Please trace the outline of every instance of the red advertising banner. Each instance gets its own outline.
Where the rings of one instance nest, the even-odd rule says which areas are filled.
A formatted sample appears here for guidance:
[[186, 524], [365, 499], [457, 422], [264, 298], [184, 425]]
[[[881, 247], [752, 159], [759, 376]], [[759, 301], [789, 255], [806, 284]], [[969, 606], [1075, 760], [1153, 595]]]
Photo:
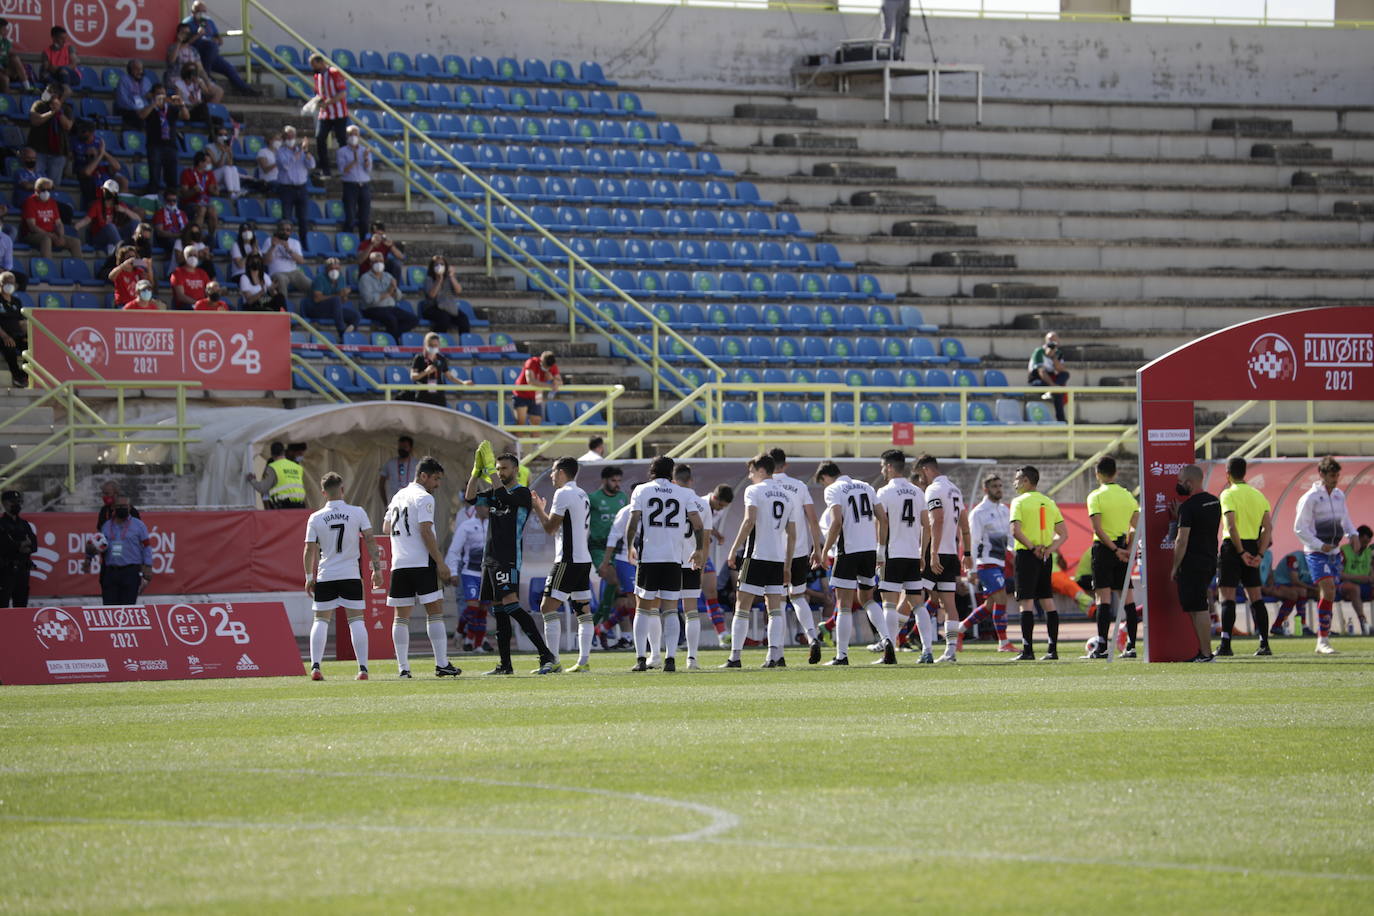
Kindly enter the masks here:
[[159, 52], [170, 44], [180, 17], [180, 6], [177, 0], [6, 0], [0, 7], [0, 12], [10, 23], [9, 36], [17, 50], [27, 54], [37, 54], [50, 43], [50, 28], [60, 25], [68, 31], [70, 45], [79, 55], [120, 58], [160, 56]]
[[1164, 401], [1142, 403], [1141, 497], [1140, 502], [1143, 523], [1142, 548], [1145, 570], [1148, 614], [1146, 636], [1147, 659], [1153, 662], [1191, 660], [1199, 650], [1190, 619], [1180, 608], [1175, 585], [1171, 577], [1177, 506], [1182, 502], [1175, 489], [1178, 471], [1194, 462], [1193, 402]]
[[303, 676], [304, 668], [284, 607], [280, 602], [240, 603], [223, 602], [206, 604], [171, 603], [118, 607], [53, 607], [6, 609], [0, 612], [0, 684], [42, 684], [262, 676]]
[[[211, 390], [283, 390], [291, 388], [289, 317], [283, 313], [140, 311], [71, 309], [33, 309], [29, 315], [35, 327], [29, 333], [35, 360], [61, 381], [91, 381], [87, 367], [102, 378], [120, 381], [194, 381]], [[74, 361], [52, 338], [63, 342], [78, 357]]]
[[[164, 512], [150, 509], [142, 517], [149, 530], [154, 557], [150, 594], [185, 595], [294, 590], [303, 587], [301, 560], [308, 509]], [[37, 528], [39, 545], [31, 577], [31, 594], [38, 597], [100, 595], [98, 558], [86, 569], [86, 543], [95, 535], [95, 513], [36, 513], [25, 517]]]
[[[366, 605], [364, 618], [368, 632], [368, 659], [395, 659], [395, 652], [392, 633], [395, 610], [387, 605], [386, 579], [381, 589], [373, 589], [371, 585], [371, 571], [365, 555], [360, 564], [360, 574], [364, 580]], [[336, 660], [356, 660], [356, 655], [346, 613], [341, 608], [336, 614]], [[390, 567], [390, 537], [379, 536], [377, 540], [386, 569]]]

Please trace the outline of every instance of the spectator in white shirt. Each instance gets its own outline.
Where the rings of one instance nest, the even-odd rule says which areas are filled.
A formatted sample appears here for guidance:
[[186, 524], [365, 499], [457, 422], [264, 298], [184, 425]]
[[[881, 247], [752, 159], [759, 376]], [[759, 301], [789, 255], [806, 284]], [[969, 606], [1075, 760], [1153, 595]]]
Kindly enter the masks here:
[[606, 447], [602, 436], [594, 436], [589, 439], [588, 446], [588, 451], [577, 459], [580, 465], [591, 463], [597, 463], [605, 460]]
[[311, 288], [311, 280], [300, 267], [305, 261], [299, 240], [292, 236], [292, 224], [284, 219], [278, 222], [274, 235], [269, 241], [265, 256], [265, 260], [267, 271], [278, 293], [284, 296], [293, 291], [300, 293], [308, 293]]
[[369, 270], [360, 276], [358, 283], [362, 314], [375, 324], [379, 324], [397, 340], [418, 323], [418, 318], [412, 313], [397, 306], [400, 295], [396, 279], [386, 272], [383, 254], [379, 251], [373, 253], [369, 262]]

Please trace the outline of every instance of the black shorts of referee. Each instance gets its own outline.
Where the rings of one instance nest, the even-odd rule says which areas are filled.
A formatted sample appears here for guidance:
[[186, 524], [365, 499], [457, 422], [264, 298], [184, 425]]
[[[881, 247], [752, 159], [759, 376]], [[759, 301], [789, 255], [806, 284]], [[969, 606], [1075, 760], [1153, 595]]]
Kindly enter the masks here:
[[1015, 551], [1014, 558], [1015, 582], [1015, 597], [1018, 601], [1041, 600], [1048, 600], [1053, 597], [1052, 584], [1052, 556], [1047, 554], [1042, 560], [1031, 550], [1021, 549]]
[[1091, 565], [1093, 589], [1110, 588], [1115, 591], [1125, 590], [1130, 563], [1119, 558], [1116, 552], [1117, 548], [1125, 550], [1130, 548], [1124, 535], [1109, 544], [1094, 540], [1091, 550]]
[[[1245, 563], [1240, 553], [1235, 550], [1232, 541], [1228, 538], [1222, 542], [1219, 553], [1218, 568], [1218, 586], [1223, 589], [1241, 586], [1245, 588], [1259, 588], [1261, 584], [1261, 573], [1258, 566], [1250, 566]], [[1257, 539], [1241, 539], [1242, 547], [1245, 552], [1258, 557], [1261, 553]]]

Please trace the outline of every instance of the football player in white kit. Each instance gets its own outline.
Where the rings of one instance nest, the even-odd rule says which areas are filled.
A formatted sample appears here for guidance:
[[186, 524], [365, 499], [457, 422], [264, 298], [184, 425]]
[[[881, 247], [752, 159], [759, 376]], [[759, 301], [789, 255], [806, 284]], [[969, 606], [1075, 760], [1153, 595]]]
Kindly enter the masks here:
[[790, 578], [787, 601], [806, 635], [810, 646], [808, 663], [814, 665], [821, 662], [821, 650], [814, 616], [804, 596], [811, 571], [823, 565], [820, 546], [823, 542], [813, 498], [805, 481], [786, 475], [787, 457], [782, 448], [775, 448], [768, 452], [774, 463], [773, 483], [792, 494], [796, 505], [797, 536], [791, 561]]
[[982, 614], [990, 613], [999, 643], [998, 652], [1018, 652], [1007, 636], [1007, 597], [1005, 572], [1006, 554], [1011, 541], [1010, 508], [1001, 502], [1003, 495], [1003, 484], [1000, 477], [993, 475], [982, 480], [984, 499], [968, 512], [972, 555], [964, 557], [969, 578], [976, 576], [984, 598], [983, 605], [960, 623], [959, 640], [963, 638]]
[[443, 481], [444, 469], [436, 459], [427, 456], [418, 463], [415, 479], [396, 493], [387, 509], [382, 533], [392, 538], [391, 576], [387, 604], [395, 608], [393, 639], [400, 678], [411, 678], [408, 657], [409, 643], [409, 618], [415, 603], [424, 605], [427, 617], [427, 631], [434, 654], [436, 677], [457, 676], [462, 671], [449, 663], [447, 652], [447, 636], [443, 618], [443, 585], [453, 584], [454, 577], [449, 573], [434, 532], [435, 501], [433, 495]]
[[830, 518], [823, 553], [836, 548], [835, 561], [830, 579], [836, 594], [836, 656], [825, 665], [848, 666], [848, 645], [853, 633], [852, 609], [856, 593], [876, 628], [884, 649], [884, 662], [890, 657], [895, 661], [895, 649], [882, 608], [873, 598], [877, 577], [877, 527], [879, 518], [885, 518], [885, 511], [871, 485], [843, 475], [835, 461], [826, 461], [819, 466], [814, 479], [825, 488], [826, 513]]
[[721, 667], [741, 668], [740, 654], [748, 634], [750, 613], [756, 598], [763, 597], [767, 613], [768, 657], [763, 668], [787, 667], [782, 652], [787, 631], [781, 603], [790, 586], [791, 558], [795, 551], [796, 531], [796, 502], [792, 493], [773, 483], [774, 461], [769, 453], [761, 453], [748, 461], [748, 473], [751, 484], [744, 492], [745, 515], [729, 552], [729, 565], [739, 571], [736, 606], [732, 623], [731, 657]]
[[[701, 569], [691, 567], [693, 541], [689, 532], [683, 537], [683, 552], [682, 587], [679, 593], [682, 612], [685, 618], [688, 670], [698, 670], [697, 652], [700, 640], [701, 618], [707, 611], [701, 603], [703, 581], [714, 568], [709, 558], [710, 552], [719, 536], [715, 528], [716, 515], [728, 507], [733, 499], [733, 489], [721, 484], [707, 498], [697, 495], [693, 506], [701, 519], [703, 527], [703, 540], [706, 546], [707, 558]], [[665, 612], [663, 623], [665, 652], [668, 659], [674, 659], [680, 633], [678, 615], [674, 612]], [[690, 490], [693, 480], [691, 466], [679, 463], [675, 468], [674, 479], [678, 485]]]
[[[946, 649], [939, 662], [956, 662], [959, 618], [955, 597], [956, 584], [961, 570], [959, 547], [961, 539], [967, 556], [969, 541], [968, 521], [961, 490], [940, 470], [938, 459], [925, 453], [916, 462], [917, 471], [925, 485], [926, 507], [930, 517], [930, 537], [926, 545], [926, 579], [932, 582], [945, 614]], [[919, 663], [928, 663], [935, 636], [935, 622], [923, 607], [917, 613], [924, 649]]]
[[303, 559], [306, 593], [311, 596], [314, 619], [310, 632], [311, 680], [324, 680], [320, 668], [327, 638], [331, 614], [337, 607], [345, 610], [359, 668], [356, 680], [368, 680], [368, 635], [363, 613], [366, 607], [360, 568], [359, 536], [366, 542], [373, 587], [380, 588], [383, 582], [381, 553], [365, 510], [343, 501], [343, 480], [339, 474], [330, 471], [320, 480], [325, 506], [310, 515], [307, 523]]
[[[893, 637], [900, 631], [900, 619], [910, 616], [923, 591], [929, 588], [921, 566], [923, 534], [926, 517], [924, 492], [907, 478], [906, 454], [896, 448], [882, 453], [881, 470], [887, 482], [876, 494], [876, 501], [884, 510], [877, 523], [881, 573], [878, 586], [882, 603], [881, 610], [888, 634]], [[884, 655], [881, 664], [897, 664], [892, 642], [880, 646]], [[875, 633], [881, 630], [874, 620]], [[874, 614], [870, 604], [870, 617]]]
[[[697, 495], [671, 481], [676, 463], [669, 456], [657, 456], [650, 465], [650, 481], [637, 489], [631, 500], [627, 533], [631, 562], [637, 565], [635, 589], [637, 608], [633, 629], [637, 660], [631, 671], [645, 671], [658, 665], [662, 644], [664, 611], [676, 612], [682, 581], [682, 538], [691, 537], [694, 543], [690, 566], [700, 570], [706, 553], [701, 518], [693, 507]], [[665, 658], [663, 671], [675, 672], [675, 660]]]
[[591, 557], [588, 542], [590, 523], [590, 504], [587, 494], [575, 483], [580, 465], [576, 459], [564, 456], [555, 463], [552, 476], [555, 489], [551, 503], [546, 512], [544, 500], [536, 495], [532, 496], [533, 508], [544, 530], [555, 537], [554, 564], [548, 576], [541, 608], [545, 641], [554, 657], [554, 663], [547, 672], [543, 666], [536, 673], [553, 673], [561, 669], [558, 659], [561, 645], [561, 610], [564, 603], [570, 603], [577, 622], [579, 659], [570, 672], [588, 671], [593, 632], [590, 584]]

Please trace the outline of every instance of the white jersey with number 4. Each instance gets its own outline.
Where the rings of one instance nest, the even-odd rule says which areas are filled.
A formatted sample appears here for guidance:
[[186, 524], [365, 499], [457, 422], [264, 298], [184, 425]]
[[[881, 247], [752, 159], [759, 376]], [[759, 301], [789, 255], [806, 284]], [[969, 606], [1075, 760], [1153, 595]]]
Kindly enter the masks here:
[[572, 481], [555, 491], [548, 515], [562, 517], [561, 523], [555, 532], [555, 562], [572, 563], [591, 563], [591, 558], [588, 545], [588, 535], [590, 520], [590, 506], [587, 494]]
[[371, 523], [364, 509], [339, 500], [332, 500], [310, 516], [307, 523], [305, 542], [319, 545], [321, 554], [316, 581], [323, 582], [360, 579], [360, 538], [362, 531], [371, 531]]
[[696, 494], [665, 479], [658, 479], [637, 488], [630, 504], [631, 511], [640, 513], [637, 541], [638, 563], [667, 563], [682, 564], [682, 540], [691, 534], [691, 525], [687, 514], [693, 510]]
[[874, 507], [877, 503], [876, 493], [870, 485], [865, 482], [852, 480], [848, 475], [843, 475], [825, 489], [824, 496], [828, 512], [833, 505], [841, 509], [842, 525], [836, 544], [837, 556], [875, 551], [877, 547], [876, 526]]
[[797, 509], [794, 495], [782, 487], [777, 487], [771, 479], [751, 485], [745, 490], [744, 503], [746, 510], [751, 506], [755, 508], [754, 526], [749, 535], [745, 547], [745, 556], [761, 561], [788, 562], [792, 559], [787, 554], [787, 526], [789, 522], [795, 522]]
[[[953, 555], [957, 553], [957, 541], [960, 517], [964, 509], [964, 502], [961, 490], [946, 476], [940, 475], [926, 488], [926, 508], [933, 513], [935, 509], [943, 509], [943, 524], [938, 543], [932, 545], [934, 553], [941, 555]], [[932, 514], [931, 523], [934, 538], [935, 520]]]
[[806, 507], [815, 505], [808, 486], [802, 481], [782, 473], [775, 473], [771, 479], [774, 484], [793, 494], [795, 507], [796, 540], [793, 552], [794, 557], [809, 556], [813, 548], [811, 541], [810, 528], [807, 522], [805, 512]]
[[885, 546], [887, 558], [921, 559], [922, 535], [921, 516], [925, 508], [925, 493], [909, 480], [898, 478], [890, 481], [877, 492], [877, 500], [884, 508], [887, 519], [887, 542]]
[[[703, 543], [709, 548], [711, 543], [709, 536], [714, 524], [713, 514], [708, 499], [696, 494], [691, 508], [698, 513], [702, 524], [703, 534]], [[689, 526], [683, 537], [683, 547], [682, 566], [687, 568], [696, 549], [696, 543]]]
[[391, 551], [391, 569], [422, 568], [429, 566], [430, 557], [421, 534], [421, 525], [425, 522], [434, 523], [435, 503], [433, 495], [417, 482], [412, 482], [397, 492], [387, 509], [387, 520], [390, 526]]
[[982, 501], [969, 512], [970, 535], [976, 566], [1004, 566], [1006, 559], [1005, 554], [1011, 543], [1010, 510], [1008, 506], [985, 497]]

